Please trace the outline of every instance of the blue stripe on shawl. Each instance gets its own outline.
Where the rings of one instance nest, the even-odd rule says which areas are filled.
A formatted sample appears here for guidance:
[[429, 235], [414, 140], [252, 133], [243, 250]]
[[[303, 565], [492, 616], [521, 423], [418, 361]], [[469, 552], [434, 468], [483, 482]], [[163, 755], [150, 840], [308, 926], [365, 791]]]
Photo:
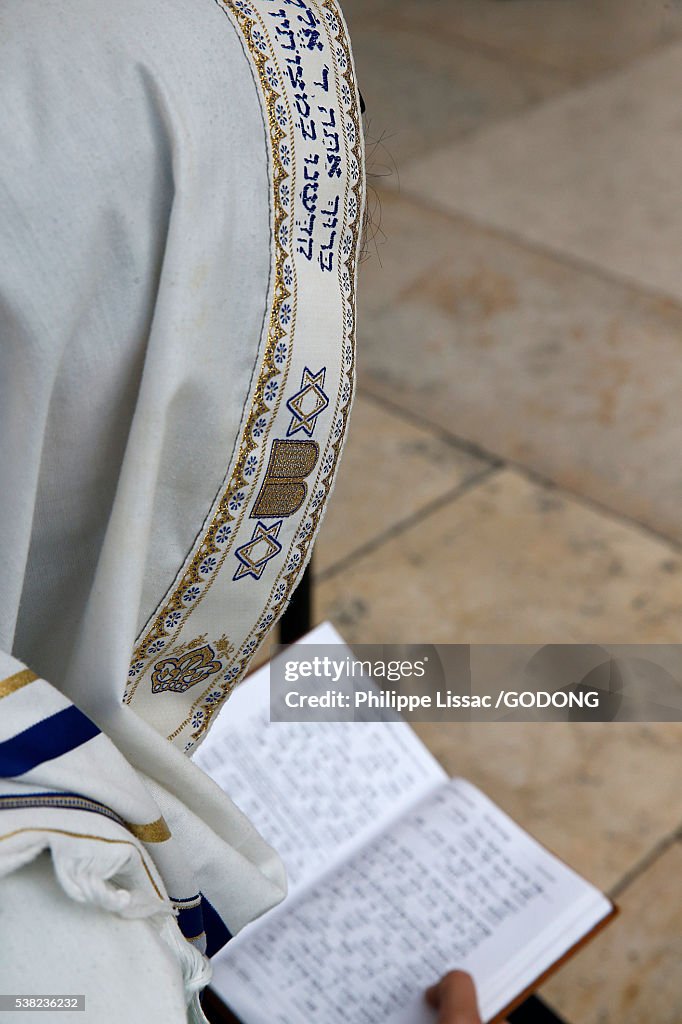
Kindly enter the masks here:
[[94, 723], [76, 707], [71, 705], [28, 728], [0, 744], [0, 776], [9, 778], [21, 775], [47, 761], [57, 758], [82, 745], [100, 733]]
[[177, 920], [181, 931], [184, 936], [189, 939], [194, 938], [204, 932], [204, 926], [202, 908], [200, 903], [195, 906], [187, 909], [180, 909]]
[[[195, 906], [185, 909], [179, 908], [178, 923], [182, 934], [190, 940], [205, 932], [206, 942], [206, 956], [212, 956], [222, 948], [233, 936], [215, 909], [206, 897], [200, 893], [197, 897], [193, 897], [192, 901], [200, 896], [200, 902]], [[189, 902], [189, 900], [180, 900], [170, 897], [174, 903]]]
[[202, 895], [202, 903], [204, 930], [206, 934], [206, 956], [211, 957], [221, 949], [233, 936], [215, 909], [211, 904], [206, 897]]

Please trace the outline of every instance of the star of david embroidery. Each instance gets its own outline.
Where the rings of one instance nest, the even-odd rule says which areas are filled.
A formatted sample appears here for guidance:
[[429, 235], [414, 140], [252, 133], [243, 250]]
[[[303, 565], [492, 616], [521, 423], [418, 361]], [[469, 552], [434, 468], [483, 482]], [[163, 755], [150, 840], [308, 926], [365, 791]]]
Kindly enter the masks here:
[[277, 539], [283, 520], [279, 521], [269, 526], [260, 521], [256, 525], [251, 540], [236, 549], [235, 554], [240, 563], [233, 578], [235, 581], [251, 575], [256, 581], [260, 579], [267, 564], [273, 558], [282, 550], [282, 546]]
[[287, 437], [302, 430], [309, 436], [313, 434], [319, 415], [329, 406], [329, 400], [323, 389], [326, 371], [324, 366], [316, 375], [306, 366], [302, 376], [300, 390], [287, 401], [287, 407], [292, 414], [292, 418], [287, 433]]

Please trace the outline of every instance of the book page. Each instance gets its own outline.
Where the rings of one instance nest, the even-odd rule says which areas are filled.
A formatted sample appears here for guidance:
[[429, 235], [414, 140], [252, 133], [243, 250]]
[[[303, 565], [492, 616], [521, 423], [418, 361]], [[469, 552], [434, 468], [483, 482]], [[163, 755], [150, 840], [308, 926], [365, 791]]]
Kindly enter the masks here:
[[[270, 722], [269, 668], [265, 666], [240, 684], [205, 741], [194, 756], [194, 761], [223, 788], [282, 857], [288, 873], [290, 895], [331, 865], [338, 863], [448, 777], [409, 726], [402, 722]], [[332, 627], [327, 624], [309, 633], [304, 642], [340, 644], [339, 658], [353, 655]]]
[[286, 912], [274, 914], [214, 959], [214, 986], [246, 1024], [307, 1024], [312, 1018], [328, 1024], [426, 1024], [436, 1017], [423, 1001], [423, 990], [455, 966], [469, 971], [475, 978], [483, 1020], [490, 1020], [611, 910], [605, 897], [541, 847], [482, 794], [464, 780], [455, 780], [439, 788], [348, 862], [290, 903]]

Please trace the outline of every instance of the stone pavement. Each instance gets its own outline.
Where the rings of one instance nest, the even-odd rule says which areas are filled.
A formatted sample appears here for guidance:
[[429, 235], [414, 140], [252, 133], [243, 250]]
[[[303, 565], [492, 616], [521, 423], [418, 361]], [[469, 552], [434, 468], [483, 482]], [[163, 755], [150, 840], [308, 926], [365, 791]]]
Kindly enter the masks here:
[[[365, 102], [374, 222], [360, 284], [358, 392], [344, 464], [316, 551], [316, 620], [330, 618], [351, 642], [676, 642], [682, 640], [682, 131], [682, 2], [678, 0], [345, 0]], [[450, 772], [468, 776], [578, 870], [618, 895], [622, 916], [544, 987], [543, 996], [575, 1024], [678, 1024], [682, 1019], [682, 786], [682, 725], [538, 725], [421, 725], [420, 734]]]

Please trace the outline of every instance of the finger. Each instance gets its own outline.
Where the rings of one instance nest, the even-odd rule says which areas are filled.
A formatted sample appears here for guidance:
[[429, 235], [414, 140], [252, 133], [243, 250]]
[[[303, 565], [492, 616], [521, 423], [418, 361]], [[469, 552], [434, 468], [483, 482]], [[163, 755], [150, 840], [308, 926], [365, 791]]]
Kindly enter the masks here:
[[473, 980], [470, 975], [462, 971], [454, 971], [447, 973], [438, 983], [427, 990], [426, 995], [427, 1001], [439, 1011], [439, 1023], [444, 1024], [481, 1024], [479, 1015], [475, 988]]
[[436, 1008], [438, 1005], [438, 999], [439, 985], [438, 983], [426, 989], [425, 993], [425, 997], [427, 1001], [432, 1007]]

